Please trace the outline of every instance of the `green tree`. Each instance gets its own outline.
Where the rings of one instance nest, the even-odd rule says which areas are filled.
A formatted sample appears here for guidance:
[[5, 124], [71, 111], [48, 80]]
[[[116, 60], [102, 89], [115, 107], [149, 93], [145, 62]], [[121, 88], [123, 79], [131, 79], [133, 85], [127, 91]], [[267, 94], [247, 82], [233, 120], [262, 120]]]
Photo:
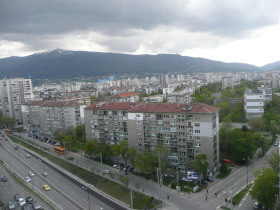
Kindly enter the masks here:
[[[126, 167], [127, 164], [127, 161], [130, 159], [135, 157], [136, 152], [135, 148], [129, 148], [128, 145], [127, 141], [123, 140], [121, 140], [120, 139], [119, 144], [113, 145], [113, 147], [112, 148], [115, 155], [121, 155], [121, 156], [123, 159]], [[126, 170], [125, 172], [127, 176], [127, 166], [126, 168]]]
[[251, 197], [259, 201], [259, 203], [263, 204], [266, 209], [271, 209], [276, 199], [276, 195], [278, 194], [278, 186], [277, 188], [278, 182], [278, 177], [276, 172], [271, 168], [265, 168], [263, 169], [255, 172], [256, 180], [255, 178], [254, 184], [250, 192]]
[[134, 157], [134, 162], [136, 169], [144, 173], [153, 175], [155, 172], [159, 162], [158, 161], [158, 156], [155, 152], [151, 151], [148, 151], [146, 150], [142, 152], [137, 154], [135, 158]]
[[76, 127], [75, 127], [74, 131], [75, 130], [76, 137], [79, 139], [79, 142], [86, 142], [85, 126], [84, 124], [83, 124], [81, 125], [80, 125]]
[[195, 159], [193, 167], [193, 169], [199, 173], [200, 179], [201, 180], [205, 177], [207, 176], [207, 172], [209, 164], [207, 160], [207, 155], [205, 154], [198, 154]]
[[97, 145], [97, 152], [98, 154], [102, 154], [102, 158], [107, 158], [112, 156], [113, 154], [112, 146], [109, 144], [107, 144], [105, 140], [101, 140]]
[[275, 172], [276, 173], [278, 174], [279, 168], [279, 156], [278, 152], [274, 152], [271, 157], [267, 160], [267, 162], [269, 165]]
[[266, 126], [265, 125], [265, 121], [261, 118], [254, 118], [249, 121], [249, 125], [254, 132], [259, 131], [260, 131], [264, 130]]
[[66, 136], [62, 141], [62, 142], [64, 145], [65, 149], [70, 150], [71, 147], [72, 149], [72, 145], [76, 143], [77, 141], [77, 140], [76, 136], [72, 136], [72, 135], [70, 136]]

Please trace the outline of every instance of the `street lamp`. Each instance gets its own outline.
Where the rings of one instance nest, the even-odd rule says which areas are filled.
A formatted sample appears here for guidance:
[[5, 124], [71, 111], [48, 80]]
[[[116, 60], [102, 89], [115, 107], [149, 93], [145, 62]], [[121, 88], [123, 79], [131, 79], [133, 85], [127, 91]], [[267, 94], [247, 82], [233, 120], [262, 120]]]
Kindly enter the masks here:
[[251, 159], [248, 157], [245, 159], [244, 157], [243, 160], [246, 160], [246, 164], [247, 178], [247, 189], [249, 186], [248, 173], [248, 161]]
[[88, 196], [88, 206], [89, 204], [88, 209], [90, 210], [90, 205], [89, 192], [87, 187], [83, 186], [82, 185], [82, 189], [83, 189], [87, 192]]

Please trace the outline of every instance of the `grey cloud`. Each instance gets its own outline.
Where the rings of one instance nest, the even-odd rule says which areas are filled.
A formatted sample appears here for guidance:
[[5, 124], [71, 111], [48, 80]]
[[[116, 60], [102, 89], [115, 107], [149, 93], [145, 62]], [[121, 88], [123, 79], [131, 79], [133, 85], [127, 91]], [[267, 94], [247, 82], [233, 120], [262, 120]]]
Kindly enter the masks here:
[[[279, 18], [279, 7], [277, 1], [264, 2], [269, 6], [265, 7], [260, 3], [255, 3], [251, 0], [237, 1], [226, 1], [222, 0], [204, 1], [206, 4], [198, 4], [195, 8], [190, 4], [198, 1], [171, 0], [155, 0], [151, 1], [145, 0], [140, 1], [114, 0], [49, 0], [45, 1], [31, 0], [0, 1], [0, 39], [5, 39], [13, 41], [21, 41], [32, 47], [36, 48], [35, 44], [49, 45], [48, 37], [65, 34], [77, 31], [94, 31], [109, 37], [118, 37], [119, 44], [108, 41], [102, 44], [113, 44], [112, 48], [121, 48], [122, 42], [119, 37], [127, 38], [137, 34], [137, 30], [131, 30], [134, 29], [149, 31], [163, 25], [181, 28], [194, 32], [205, 32], [214, 34], [218, 36], [233, 37], [246, 35], [249, 31], [262, 26], [276, 24]], [[137, 48], [137, 41], [135, 47], [129, 44], [128, 49], [132, 49]]]

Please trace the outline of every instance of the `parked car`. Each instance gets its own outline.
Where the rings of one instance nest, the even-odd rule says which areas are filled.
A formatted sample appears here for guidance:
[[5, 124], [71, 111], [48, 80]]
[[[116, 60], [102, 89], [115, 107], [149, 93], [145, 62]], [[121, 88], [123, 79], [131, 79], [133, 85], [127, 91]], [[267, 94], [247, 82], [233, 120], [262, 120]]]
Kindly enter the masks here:
[[189, 179], [185, 178], [187, 177], [183, 177], [182, 180], [183, 181], [191, 182], [193, 180]]
[[28, 204], [32, 204], [33, 202], [33, 198], [30, 196], [29, 195], [26, 199], [26, 201]]
[[103, 170], [103, 173], [108, 174], [110, 174], [110, 170]]
[[127, 170], [130, 172], [134, 172], [135, 171], [135, 167], [131, 167]]
[[22, 197], [18, 199], [18, 202], [20, 206], [22, 206], [27, 203], [25, 202], [24, 197], [23, 199]]
[[41, 207], [42, 206], [38, 203], [36, 201], [33, 205], [33, 208], [36, 210], [40, 209]]
[[74, 158], [70, 156], [71, 157], [66, 158], [69, 160], [74, 160]]
[[15, 200], [18, 201], [20, 197], [21, 199], [22, 197], [22, 195], [20, 193], [16, 193], [18, 194], [15, 194]]
[[207, 177], [207, 181], [212, 182], [215, 180], [211, 177]]
[[31, 178], [27, 176], [26, 178], [25, 176], [25, 180], [28, 182], [32, 181], [31, 180]]
[[254, 201], [253, 208], [254, 209], [259, 209], [260, 208], [260, 204], [256, 201], [255, 203]]
[[116, 168], [119, 166], [119, 163], [116, 163], [112, 166]]
[[24, 205], [23, 203], [22, 210], [31, 210], [28, 204], [25, 203]]
[[8, 209], [11, 209], [9, 210], [14, 209], [15, 209], [15, 205], [13, 201], [9, 201], [8, 204]]
[[277, 140], [274, 144], [274, 146], [278, 146], [279, 144], [279, 142]]
[[48, 176], [48, 173], [47, 172], [43, 172], [42, 174], [44, 177]]

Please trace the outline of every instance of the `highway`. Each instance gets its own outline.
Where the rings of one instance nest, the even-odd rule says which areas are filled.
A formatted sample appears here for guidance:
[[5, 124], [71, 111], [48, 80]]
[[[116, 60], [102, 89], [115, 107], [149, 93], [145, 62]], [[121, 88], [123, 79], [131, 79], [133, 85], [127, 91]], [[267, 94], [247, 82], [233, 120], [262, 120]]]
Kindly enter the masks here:
[[[62, 174], [50, 167], [44, 159], [39, 159], [30, 153], [32, 157], [28, 158], [25, 157], [26, 153], [20, 146], [19, 150], [15, 150], [12, 142], [2, 140], [2, 144], [12, 153], [8, 153], [4, 148], [0, 147], [0, 159], [4, 160], [11, 168], [14, 171], [23, 178], [28, 176], [29, 171], [33, 171], [36, 175], [32, 178], [32, 182], [28, 184], [44, 195], [59, 209], [89, 209], [87, 208], [96, 209], [113, 209], [113, 208], [95, 198], [96, 197], [91, 196], [90, 186], [85, 185], [76, 183], [69, 180]], [[41, 186], [47, 183], [52, 190], [46, 191]], [[47, 171], [48, 175], [47, 177], [43, 177], [42, 174], [43, 171]], [[86, 186], [87, 191], [81, 187]]]

